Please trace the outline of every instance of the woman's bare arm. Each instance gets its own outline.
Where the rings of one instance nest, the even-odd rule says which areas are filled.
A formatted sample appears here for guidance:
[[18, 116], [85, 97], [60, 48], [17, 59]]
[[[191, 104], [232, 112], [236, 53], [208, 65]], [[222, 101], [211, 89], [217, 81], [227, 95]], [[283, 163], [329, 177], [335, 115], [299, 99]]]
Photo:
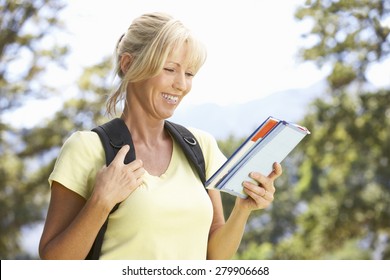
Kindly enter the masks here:
[[124, 164], [124, 158], [127, 153], [129, 145], [122, 147], [111, 164], [107, 167], [103, 167], [98, 173], [91, 197], [87, 200], [54, 180], [52, 185], [51, 196], [48, 212], [44, 228], [39, 247], [39, 254], [42, 259], [85, 259], [95, 239], [98, 232], [105, 221], [109, 213], [114, 206], [125, 199], [137, 188], [142, 184], [142, 176], [144, 172], [142, 161], [136, 160], [128, 164]]

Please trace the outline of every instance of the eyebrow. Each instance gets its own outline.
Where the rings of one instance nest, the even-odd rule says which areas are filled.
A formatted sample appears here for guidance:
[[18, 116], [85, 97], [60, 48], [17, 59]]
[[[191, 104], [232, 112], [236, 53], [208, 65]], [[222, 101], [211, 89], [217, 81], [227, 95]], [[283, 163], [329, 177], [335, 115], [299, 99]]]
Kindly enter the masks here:
[[177, 62], [173, 61], [166, 61], [166, 63], [172, 64], [176, 64], [174, 65], [181, 67], [181, 64]]
[[[182, 68], [182, 65], [180, 63], [173, 61], [166, 61], [167, 64], [173, 64], [178, 67]], [[189, 65], [186, 69], [186, 70], [191, 71], [195, 71], [194, 68], [194, 66], [193, 65]]]

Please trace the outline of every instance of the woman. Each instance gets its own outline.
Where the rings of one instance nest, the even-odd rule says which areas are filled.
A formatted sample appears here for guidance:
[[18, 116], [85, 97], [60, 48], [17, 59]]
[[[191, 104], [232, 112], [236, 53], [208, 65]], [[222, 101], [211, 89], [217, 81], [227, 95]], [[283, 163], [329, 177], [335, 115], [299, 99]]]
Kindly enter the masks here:
[[[105, 235], [100, 258], [105, 259], [229, 259], [235, 254], [242, 238], [244, 228], [251, 211], [267, 207], [272, 201], [275, 190], [273, 182], [282, 172], [280, 165], [275, 163], [273, 172], [267, 176], [252, 171], [251, 176], [258, 184], [243, 182], [248, 198], [244, 199], [238, 198], [229, 218], [225, 223], [220, 193], [212, 190], [206, 192], [197, 174], [191, 167], [182, 151], [164, 128], [164, 121], [173, 115], [176, 108], [191, 89], [193, 78], [205, 61], [206, 55], [204, 48], [180, 22], [165, 14], [156, 13], [144, 15], [135, 20], [119, 41], [116, 48], [117, 74], [122, 79], [118, 90], [111, 95], [107, 104], [108, 112], [115, 113], [115, 106], [124, 99], [124, 107], [121, 116], [132, 135], [137, 159], [127, 165], [122, 162], [130, 146], [123, 146], [111, 164], [106, 167], [103, 147], [96, 133], [87, 131], [76, 132], [64, 144], [49, 180], [51, 187], [51, 198], [46, 221], [39, 248], [41, 259], [84, 259], [88, 253], [100, 228], [115, 204], [121, 202], [120, 208], [109, 217], [109, 225]], [[212, 137], [203, 131], [191, 129], [202, 149], [206, 163], [206, 177], [210, 177], [226, 160]]]

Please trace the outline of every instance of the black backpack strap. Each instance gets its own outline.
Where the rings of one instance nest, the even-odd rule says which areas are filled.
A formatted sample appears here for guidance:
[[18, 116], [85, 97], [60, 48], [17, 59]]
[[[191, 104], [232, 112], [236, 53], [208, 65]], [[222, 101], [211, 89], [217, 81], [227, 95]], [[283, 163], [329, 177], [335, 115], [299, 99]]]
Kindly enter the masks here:
[[[96, 127], [91, 130], [98, 134], [104, 148], [106, 159], [106, 165], [108, 166], [112, 161], [115, 157], [120, 148], [127, 144], [130, 145], [130, 149], [125, 158], [124, 163], [127, 164], [135, 160], [136, 156], [134, 146], [132, 140], [131, 135], [126, 125], [122, 119], [116, 118], [100, 126]], [[98, 260], [100, 256], [101, 249], [104, 237], [108, 224], [108, 216], [105, 222], [99, 231], [95, 240], [86, 258], [88, 260]], [[119, 206], [118, 202], [111, 211], [110, 214], [117, 210]]]
[[177, 141], [179, 145], [182, 149], [190, 163], [194, 166], [204, 186], [206, 181], [205, 166], [205, 162], [204, 158], [203, 153], [196, 139], [192, 133], [186, 128], [178, 124], [169, 121], [165, 121], [165, 127], [171, 134], [173, 138]]
[[112, 161], [116, 155], [120, 148], [127, 144], [130, 145], [130, 149], [127, 155], [126, 155], [124, 163], [127, 164], [135, 160], [136, 156], [131, 135], [126, 125], [123, 120], [119, 118], [115, 118], [108, 122], [93, 129], [99, 136], [103, 145], [106, 155], [106, 165], [108, 166]]

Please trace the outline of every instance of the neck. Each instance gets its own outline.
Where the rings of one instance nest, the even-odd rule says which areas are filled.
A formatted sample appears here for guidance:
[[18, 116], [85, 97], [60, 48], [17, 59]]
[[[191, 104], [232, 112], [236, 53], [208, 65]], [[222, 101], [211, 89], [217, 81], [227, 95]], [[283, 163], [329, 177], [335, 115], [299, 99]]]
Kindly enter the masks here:
[[141, 143], [145, 145], [150, 147], [154, 146], [161, 141], [165, 140], [169, 137], [164, 129], [164, 120], [159, 120], [151, 118], [142, 114], [136, 114], [138, 113], [131, 114], [131, 110], [124, 110], [121, 117], [123, 119], [131, 133], [132, 137], [134, 143]]

